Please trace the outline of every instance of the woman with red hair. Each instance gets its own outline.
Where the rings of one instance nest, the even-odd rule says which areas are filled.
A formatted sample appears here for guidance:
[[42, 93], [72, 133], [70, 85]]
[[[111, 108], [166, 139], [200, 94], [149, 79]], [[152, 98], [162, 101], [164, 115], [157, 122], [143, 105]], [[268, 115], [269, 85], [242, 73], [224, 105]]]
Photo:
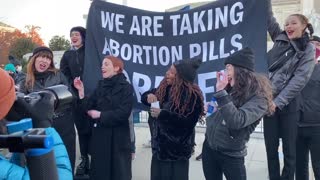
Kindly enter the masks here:
[[133, 102], [133, 87], [128, 82], [122, 72], [124, 68], [123, 61], [116, 57], [112, 56], [108, 56], [103, 60], [101, 68], [103, 80], [99, 81], [98, 86], [90, 98], [84, 97], [84, 87], [82, 82], [78, 77], [74, 81], [74, 86], [78, 91], [81, 104], [94, 123], [92, 131], [91, 144], [90, 148], [91, 154], [91, 158], [90, 179], [98, 180], [102, 179], [115, 180], [129, 180], [132, 178], [131, 169], [131, 145], [129, 123], [128, 119], [132, 110]]

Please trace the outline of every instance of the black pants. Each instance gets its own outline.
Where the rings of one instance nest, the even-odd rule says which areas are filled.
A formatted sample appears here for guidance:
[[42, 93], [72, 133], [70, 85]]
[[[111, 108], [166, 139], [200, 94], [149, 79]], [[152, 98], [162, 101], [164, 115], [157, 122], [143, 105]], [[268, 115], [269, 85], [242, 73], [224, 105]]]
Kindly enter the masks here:
[[309, 150], [311, 154], [312, 167], [314, 172], [315, 180], [320, 180], [320, 126], [317, 127], [302, 127], [298, 128], [297, 147], [297, 153], [296, 174], [296, 180], [309, 180], [309, 165], [308, 167], [309, 159]]
[[56, 118], [54, 118], [53, 122], [53, 126], [56, 130], [60, 136], [65, 146], [70, 160], [72, 171], [73, 173], [75, 165], [76, 149], [76, 137], [74, 125], [73, 117], [71, 112], [65, 112], [63, 116], [60, 116]]
[[149, 114], [148, 121], [149, 128], [151, 137], [152, 139], [153, 135], [153, 134], [155, 126], [154, 124], [155, 118], [152, 117], [150, 113], [147, 114]]
[[151, 168], [151, 180], [187, 180], [189, 179], [188, 175], [189, 171], [189, 160], [169, 161], [162, 161], [157, 159], [156, 155], [153, 155], [152, 157]]
[[81, 156], [88, 156], [89, 152], [89, 147], [91, 135], [91, 127], [90, 120], [86, 114], [81, 108], [76, 105], [74, 105], [73, 110], [73, 115], [75, 122], [76, 128], [77, 128], [79, 144]]
[[81, 156], [88, 156], [89, 152], [89, 148], [91, 136], [91, 134], [78, 134], [79, 144]]
[[[268, 165], [268, 169], [269, 175], [270, 180], [293, 180], [294, 178], [295, 167], [296, 159], [296, 145], [297, 127], [297, 123], [300, 117], [300, 111], [287, 113], [282, 113], [277, 111], [273, 116], [268, 117], [264, 117], [264, 134]], [[284, 167], [280, 176], [280, 167], [278, 151], [279, 145], [279, 138], [282, 138], [282, 146], [284, 157]]]
[[222, 180], [223, 178], [223, 173], [227, 180], [246, 180], [246, 169], [244, 163], [244, 157], [238, 158], [225, 155], [218, 151], [211, 149], [205, 139], [205, 141], [203, 144], [202, 155], [202, 161], [203, 169], [206, 180]]

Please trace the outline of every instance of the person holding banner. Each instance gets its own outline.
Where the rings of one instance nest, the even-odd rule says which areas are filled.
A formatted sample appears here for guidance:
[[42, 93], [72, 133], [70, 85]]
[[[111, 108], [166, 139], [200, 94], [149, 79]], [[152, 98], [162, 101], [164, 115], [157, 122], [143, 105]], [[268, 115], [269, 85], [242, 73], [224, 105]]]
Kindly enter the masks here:
[[80, 106], [83, 107], [93, 122], [90, 150], [91, 158], [90, 179], [95, 180], [131, 180], [132, 176], [131, 167], [131, 163], [132, 159], [131, 154], [131, 145], [129, 121], [129, 117], [131, 113], [134, 100], [133, 93], [133, 87], [126, 79], [125, 75], [123, 74], [124, 66], [123, 61], [116, 57], [108, 55], [104, 59], [101, 67], [103, 80], [99, 81], [98, 86], [92, 95], [89, 97], [84, 97], [84, 86], [79, 77], [74, 79], [74, 86], [78, 91], [80, 102]]
[[[285, 22], [284, 30], [282, 30], [273, 15], [271, 4], [271, 0], [268, 0], [268, 31], [274, 43], [273, 47], [268, 53], [268, 63], [269, 77], [273, 86], [273, 107], [275, 110], [275, 115], [264, 117], [264, 134], [268, 165], [269, 176], [270, 180], [278, 180], [280, 179], [293, 180], [295, 171], [296, 161], [296, 149], [297, 123], [301, 114], [301, 97], [300, 93], [309, 80], [313, 70], [315, 63], [314, 64], [315, 51], [314, 47], [309, 40], [309, 35], [313, 35], [313, 28], [304, 15], [300, 14], [293, 14], [288, 16]], [[279, 148], [279, 138], [282, 138], [282, 146], [284, 157], [284, 167], [280, 175], [280, 166], [278, 150]]]
[[216, 92], [214, 94], [218, 107], [216, 112], [212, 114], [206, 119], [207, 125], [206, 133], [202, 151], [202, 159], [203, 169], [206, 180], [222, 180], [224, 175], [227, 180], [246, 180], [245, 157], [247, 153], [247, 149], [246, 145], [249, 140], [251, 134], [259, 123], [262, 117], [267, 114], [272, 114], [272, 95], [271, 84], [267, 77], [255, 73], [254, 64], [254, 56], [251, 48], [244, 48], [225, 59], [226, 70], [225, 73], [221, 72], [217, 72]]
[[152, 134], [152, 149], [153, 153], [151, 165], [151, 180], [188, 180], [189, 164], [189, 159], [191, 156], [193, 145], [192, 135], [196, 124], [204, 113], [203, 97], [200, 89], [197, 85], [193, 83], [197, 74], [196, 71], [201, 64], [201, 60], [181, 60], [174, 63], [166, 73], [165, 77], [161, 82], [158, 88], [145, 92], [140, 100], [145, 104], [151, 106], [150, 112], [151, 116], [155, 118], [154, 123], [154, 130]]

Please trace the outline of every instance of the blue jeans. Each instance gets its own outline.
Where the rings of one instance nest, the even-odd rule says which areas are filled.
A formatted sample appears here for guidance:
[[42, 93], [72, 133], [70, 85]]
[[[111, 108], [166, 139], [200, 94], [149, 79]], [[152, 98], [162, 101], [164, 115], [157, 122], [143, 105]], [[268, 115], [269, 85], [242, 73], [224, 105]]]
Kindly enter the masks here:
[[202, 152], [202, 161], [203, 169], [206, 180], [222, 180], [223, 178], [223, 173], [227, 180], [246, 180], [246, 169], [244, 163], [244, 157], [232, 157], [224, 154], [216, 150], [211, 149], [208, 144], [206, 140], [204, 141]]

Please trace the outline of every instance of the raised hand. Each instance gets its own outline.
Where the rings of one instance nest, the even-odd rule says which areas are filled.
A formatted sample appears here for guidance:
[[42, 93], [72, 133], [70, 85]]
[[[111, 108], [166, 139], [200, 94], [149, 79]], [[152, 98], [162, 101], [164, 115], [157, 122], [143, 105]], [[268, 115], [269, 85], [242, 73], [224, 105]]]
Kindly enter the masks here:
[[80, 79], [80, 77], [76, 77], [74, 80], [73, 84], [75, 88], [79, 91], [79, 90], [84, 89], [84, 87], [83, 83]]
[[78, 91], [78, 93], [81, 100], [84, 96], [84, 87], [83, 83], [80, 79], [80, 77], [76, 77], [74, 80], [73, 84], [74, 86]]
[[157, 101], [157, 97], [153, 94], [148, 94], [147, 98], [147, 102], [150, 104]]
[[228, 79], [226, 74], [222, 72], [217, 72], [216, 74], [217, 80], [216, 87], [216, 91], [219, 91], [225, 89], [225, 87], [229, 84]]

